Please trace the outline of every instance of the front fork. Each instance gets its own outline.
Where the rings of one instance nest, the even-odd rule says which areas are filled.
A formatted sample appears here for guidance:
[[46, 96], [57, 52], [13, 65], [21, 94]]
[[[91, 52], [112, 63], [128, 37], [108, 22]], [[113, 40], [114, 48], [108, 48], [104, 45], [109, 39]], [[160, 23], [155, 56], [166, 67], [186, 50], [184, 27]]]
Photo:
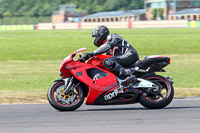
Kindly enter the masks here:
[[[73, 75], [71, 78], [64, 78], [56, 80], [57, 81], [64, 81], [65, 85], [64, 88], [65, 86], [65, 92], [64, 93], [66, 94], [70, 91], [74, 91], [74, 89], [80, 82], [76, 84], [74, 83], [75, 81], [75, 79]], [[54, 80], [54, 82], [55, 82], [55, 81]]]

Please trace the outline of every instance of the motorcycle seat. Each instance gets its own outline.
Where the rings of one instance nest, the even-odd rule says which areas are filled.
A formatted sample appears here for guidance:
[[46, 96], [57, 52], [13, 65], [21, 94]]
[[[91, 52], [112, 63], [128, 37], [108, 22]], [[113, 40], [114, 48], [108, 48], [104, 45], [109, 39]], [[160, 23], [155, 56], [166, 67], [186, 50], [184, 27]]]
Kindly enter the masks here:
[[169, 62], [170, 58], [169, 57], [161, 56], [147, 56], [144, 58], [145, 59], [141, 61], [139, 65], [142, 65], [142, 67], [145, 67], [155, 63], [164, 62]]
[[134, 63], [129, 66], [123, 67], [126, 69], [130, 68], [134, 68], [136, 65], [136, 63]]
[[137, 66], [137, 67], [142, 68], [140, 67], [145, 67], [155, 63], [162, 62], [169, 62], [170, 60], [170, 58], [169, 57], [161, 56], [146, 56], [145, 55], [144, 60], [139, 60], [133, 64], [129, 66], [125, 67], [126, 69], [131, 68], [133, 68]]

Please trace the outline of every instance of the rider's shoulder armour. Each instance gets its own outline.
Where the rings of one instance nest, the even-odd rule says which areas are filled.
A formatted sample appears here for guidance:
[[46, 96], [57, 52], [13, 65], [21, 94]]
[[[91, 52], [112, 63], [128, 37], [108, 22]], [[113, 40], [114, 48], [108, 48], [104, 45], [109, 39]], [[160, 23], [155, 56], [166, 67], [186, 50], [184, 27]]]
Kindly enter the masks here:
[[107, 37], [107, 41], [111, 41], [112, 39], [112, 34], [109, 34]]
[[118, 35], [116, 34], [111, 34], [107, 36], [107, 42], [111, 44], [112, 45], [114, 45], [118, 43]]

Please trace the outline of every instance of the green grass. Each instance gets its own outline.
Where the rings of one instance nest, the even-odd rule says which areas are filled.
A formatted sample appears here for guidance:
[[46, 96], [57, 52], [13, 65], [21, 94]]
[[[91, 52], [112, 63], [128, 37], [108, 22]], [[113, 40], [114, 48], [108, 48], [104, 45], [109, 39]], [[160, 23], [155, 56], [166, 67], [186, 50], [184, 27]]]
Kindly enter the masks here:
[[[91, 30], [49, 30], [47, 31], [11, 31], [3, 32], [5, 31], [0, 32], [0, 60], [49, 60], [60, 59], [71, 52], [81, 47], [87, 47], [89, 51], [96, 49], [92, 44], [91, 34]], [[117, 33], [124, 37], [128, 41], [136, 48], [140, 55], [165, 54], [181, 54], [200, 53], [200, 29], [180, 29], [172, 28], [170, 29], [111, 29], [111, 33]]]
[[[93, 30], [45, 30], [41, 31], [0, 31], [0, 91], [20, 92], [31, 92], [46, 93], [49, 87], [55, 79], [60, 78], [58, 74], [58, 69], [62, 59], [70, 53], [82, 47], [86, 47], [88, 48], [87, 52], [94, 50], [96, 48], [92, 45], [91, 32]], [[161, 29], [111, 29], [111, 33], [117, 33], [123, 37], [133, 45], [140, 55], [141, 59], [145, 56], [150, 55], [163, 55], [171, 57], [171, 64], [166, 67], [167, 73], [159, 73], [166, 76], [168, 75], [172, 76], [175, 82], [174, 85], [175, 88], [200, 88], [200, 29], [196, 28], [163, 28]]]
[[56, 61], [49, 61], [45, 60], [47, 61], [0, 61], [1, 66], [0, 67], [1, 76], [0, 79], [0, 83], [1, 85], [0, 90], [16, 91], [20, 91], [37, 92], [45, 92], [54, 80], [55, 79], [60, 78], [58, 74], [58, 70], [61, 60], [60, 61], [54, 60]]
[[159, 73], [166, 76], [172, 75], [174, 82], [174, 87], [177, 88], [199, 88], [199, 92], [200, 90], [200, 54], [184, 54], [180, 55], [178, 54], [176, 55], [169, 55], [171, 58], [171, 64], [164, 69], [168, 72], [164, 73]]

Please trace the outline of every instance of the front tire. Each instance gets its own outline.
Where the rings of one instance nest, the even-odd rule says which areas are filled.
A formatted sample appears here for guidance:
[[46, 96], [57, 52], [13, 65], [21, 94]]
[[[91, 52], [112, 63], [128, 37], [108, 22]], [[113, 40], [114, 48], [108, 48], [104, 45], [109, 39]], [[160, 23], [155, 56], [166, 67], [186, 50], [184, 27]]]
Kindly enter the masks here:
[[155, 76], [148, 76], [143, 78], [152, 82], [158, 86], [159, 88], [159, 90], [156, 95], [147, 93], [144, 91], [142, 95], [140, 95], [139, 100], [140, 103], [147, 108], [152, 109], [158, 109], [166, 107], [169, 103], [170, 104], [173, 98], [174, 94], [174, 89], [172, 85], [167, 79], [163, 77], [158, 75], [153, 75]]
[[71, 111], [75, 110], [81, 106], [84, 100], [84, 93], [82, 87], [79, 85], [74, 88], [73, 91], [69, 91], [66, 95], [65, 93], [65, 89], [64, 87], [65, 85], [63, 81], [57, 81], [56, 83], [55, 81], [49, 89], [47, 95], [49, 103], [56, 109], [62, 111]]

